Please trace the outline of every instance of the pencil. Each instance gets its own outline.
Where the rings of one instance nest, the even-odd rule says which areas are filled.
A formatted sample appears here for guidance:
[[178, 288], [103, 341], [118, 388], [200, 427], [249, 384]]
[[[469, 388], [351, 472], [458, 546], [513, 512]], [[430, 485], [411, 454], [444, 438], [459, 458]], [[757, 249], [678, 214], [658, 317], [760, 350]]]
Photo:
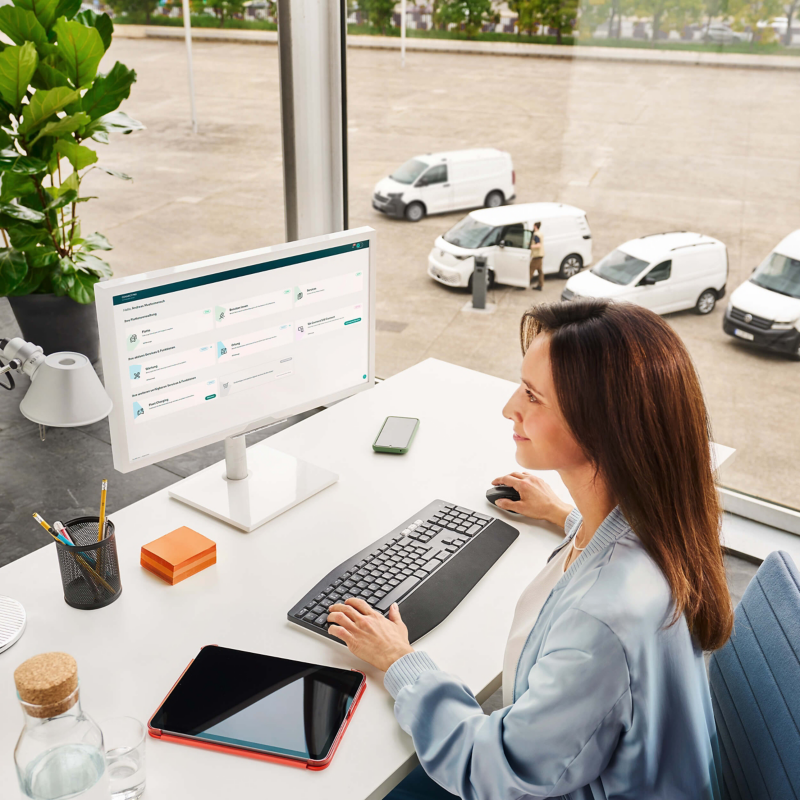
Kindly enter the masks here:
[[101, 491], [101, 499], [99, 515], [98, 537], [96, 541], [100, 542], [104, 537], [106, 507], [107, 487], [108, 483], [107, 479], [103, 479]]
[[[34, 512], [33, 517], [53, 538], [63, 544], [70, 546], [75, 546], [60, 534], [55, 531], [38, 513]], [[87, 562], [82, 555], [76, 555], [77, 562], [102, 584], [105, 589], [113, 594], [114, 590]]]

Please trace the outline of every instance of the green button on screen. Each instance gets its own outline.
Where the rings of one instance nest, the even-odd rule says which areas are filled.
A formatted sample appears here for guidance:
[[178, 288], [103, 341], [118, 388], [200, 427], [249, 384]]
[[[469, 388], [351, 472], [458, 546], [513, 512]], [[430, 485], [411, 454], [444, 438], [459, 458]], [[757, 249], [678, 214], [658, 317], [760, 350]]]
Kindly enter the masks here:
[[349, 320], [344, 323], [346, 325], [347, 325], [359, 322], [361, 321], [361, 318], [357, 318], [355, 319]]
[[205, 400], [207, 400], [214, 399], [216, 396], [216, 394], [212, 394], [207, 396], [206, 395]]

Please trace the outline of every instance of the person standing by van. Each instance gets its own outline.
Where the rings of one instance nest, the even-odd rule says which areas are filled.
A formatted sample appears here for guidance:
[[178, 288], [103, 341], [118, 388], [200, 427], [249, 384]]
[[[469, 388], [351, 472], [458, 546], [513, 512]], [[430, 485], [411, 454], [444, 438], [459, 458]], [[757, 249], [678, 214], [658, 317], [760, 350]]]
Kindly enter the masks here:
[[534, 222], [530, 246], [530, 262], [529, 266], [530, 272], [530, 282], [533, 282], [534, 275], [538, 272], [538, 282], [536, 289], [540, 291], [543, 290], [544, 282], [543, 260], [544, 254], [544, 248], [542, 238], [540, 231], [541, 226], [541, 222]]

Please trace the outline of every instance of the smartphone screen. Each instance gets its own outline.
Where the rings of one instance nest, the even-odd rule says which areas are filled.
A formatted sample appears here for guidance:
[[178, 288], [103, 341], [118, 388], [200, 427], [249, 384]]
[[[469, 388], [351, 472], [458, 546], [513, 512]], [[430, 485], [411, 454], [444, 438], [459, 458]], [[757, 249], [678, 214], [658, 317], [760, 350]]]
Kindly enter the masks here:
[[386, 419], [383, 427], [375, 443], [377, 447], [397, 448], [398, 449], [407, 447], [418, 422], [416, 418], [394, 417], [391, 416]]

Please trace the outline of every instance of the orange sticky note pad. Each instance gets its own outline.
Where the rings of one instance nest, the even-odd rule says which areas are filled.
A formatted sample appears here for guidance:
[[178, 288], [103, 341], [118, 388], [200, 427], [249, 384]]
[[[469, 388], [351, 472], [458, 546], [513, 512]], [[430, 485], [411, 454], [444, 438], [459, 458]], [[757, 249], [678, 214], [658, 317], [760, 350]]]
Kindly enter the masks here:
[[216, 563], [216, 543], [206, 537], [187, 527], [181, 527], [143, 546], [141, 550], [140, 565], [172, 585], [173, 585]]

